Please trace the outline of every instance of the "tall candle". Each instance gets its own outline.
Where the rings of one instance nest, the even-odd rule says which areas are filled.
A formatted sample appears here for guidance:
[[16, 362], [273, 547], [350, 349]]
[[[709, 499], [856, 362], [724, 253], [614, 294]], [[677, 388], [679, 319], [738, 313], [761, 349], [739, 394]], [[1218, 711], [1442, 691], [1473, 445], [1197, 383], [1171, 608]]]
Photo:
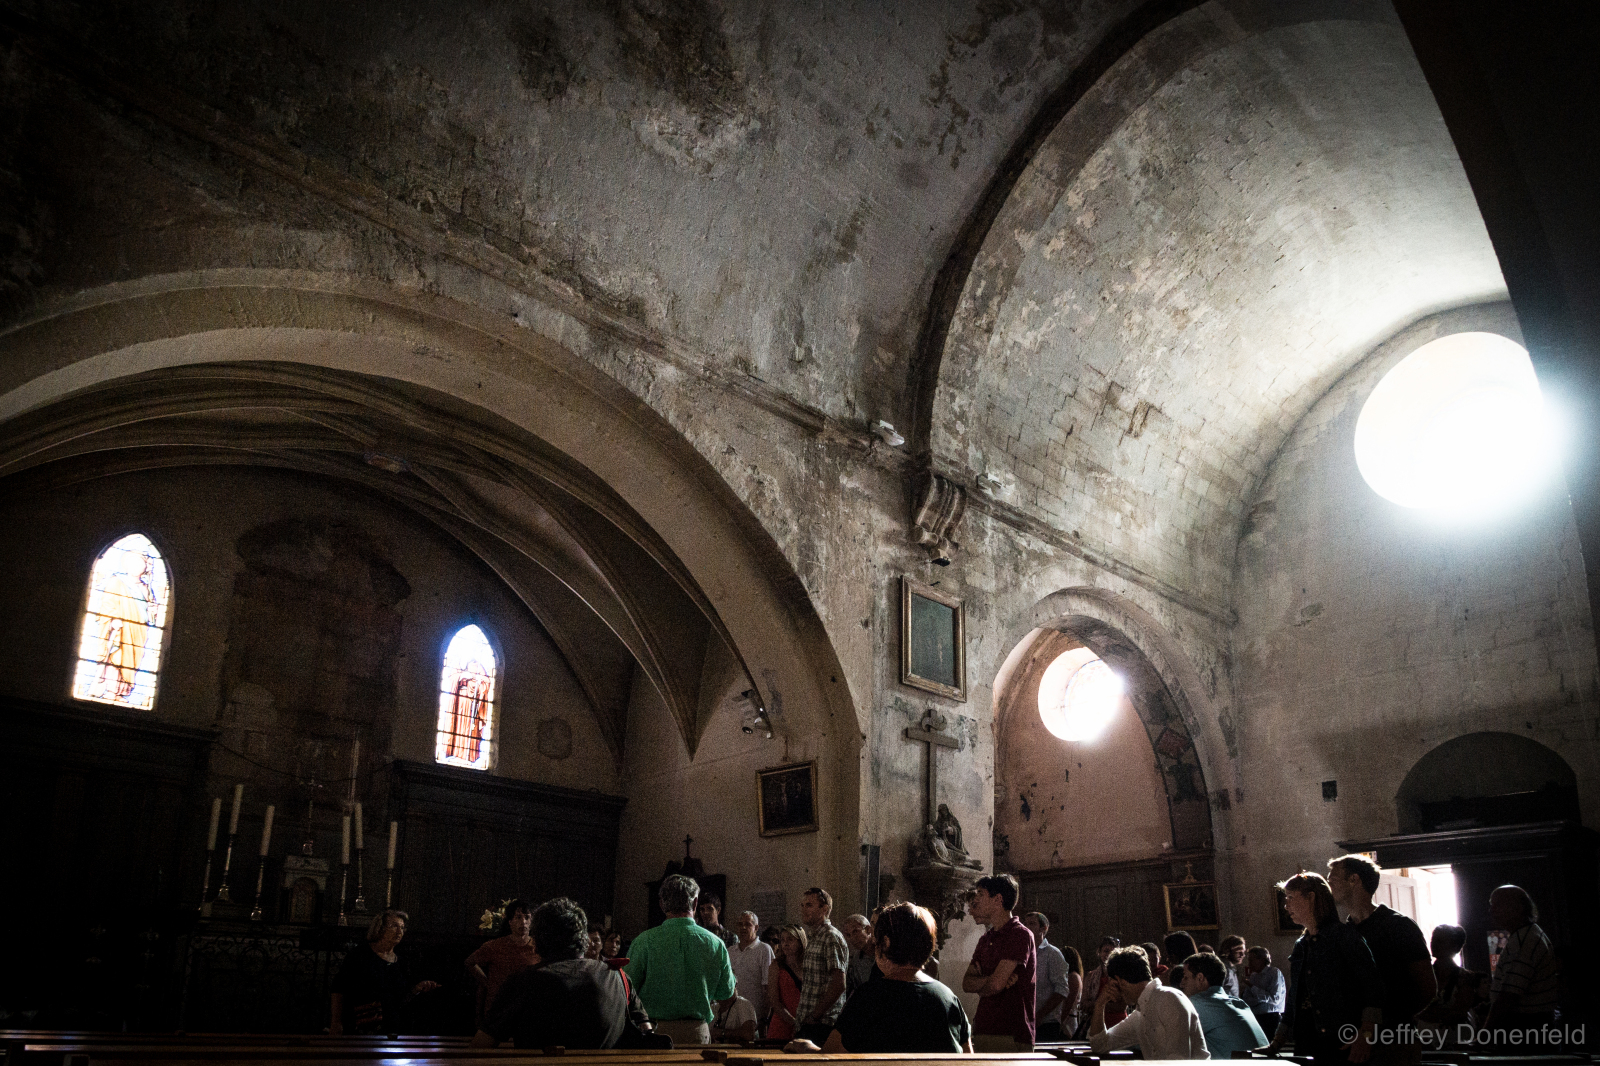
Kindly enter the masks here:
[[364, 847], [363, 822], [363, 805], [359, 801], [355, 804], [354, 827], [354, 835], [355, 847], [358, 852], [362, 851]]
[[342, 829], [341, 860], [341, 864], [348, 864], [350, 860], [350, 841], [351, 819], [347, 814], [341, 818]]
[[244, 787], [242, 783], [235, 786], [232, 808], [228, 831], [231, 836], [237, 832], [238, 824], [242, 802], [242, 798]]
[[208, 851], [215, 849], [218, 832], [222, 802], [221, 797], [214, 797], [210, 819], [206, 847]]
[[275, 812], [275, 806], [269, 805], [266, 809], [259, 855], [264, 858], [268, 855], [269, 847]]
[[397, 846], [397, 835], [398, 825], [397, 821], [391, 821], [390, 826], [387, 859], [387, 869], [393, 870], [395, 865]]

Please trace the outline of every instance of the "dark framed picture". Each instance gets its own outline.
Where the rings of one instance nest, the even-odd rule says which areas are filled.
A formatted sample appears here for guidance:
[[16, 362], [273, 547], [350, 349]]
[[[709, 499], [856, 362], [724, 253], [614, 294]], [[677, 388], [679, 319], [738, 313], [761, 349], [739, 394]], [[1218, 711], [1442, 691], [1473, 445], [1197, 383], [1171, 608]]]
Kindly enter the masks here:
[[757, 774], [759, 832], [763, 837], [815, 831], [819, 829], [816, 810], [816, 765], [814, 761], [785, 765], [760, 770]]
[[939, 694], [962, 702], [966, 701], [966, 680], [964, 606], [960, 599], [908, 577], [902, 577], [901, 680], [903, 684]]
[[1163, 886], [1166, 907], [1168, 931], [1189, 930], [1215, 930], [1219, 927], [1215, 887], [1212, 882], [1185, 882]]
[[1297, 934], [1301, 932], [1303, 927], [1295, 923], [1290, 917], [1286, 907], [1286, 892], [1281, 888], [1273, 885], [1274, 905], [1276, 913], [1277, 931], [1282, 934]]

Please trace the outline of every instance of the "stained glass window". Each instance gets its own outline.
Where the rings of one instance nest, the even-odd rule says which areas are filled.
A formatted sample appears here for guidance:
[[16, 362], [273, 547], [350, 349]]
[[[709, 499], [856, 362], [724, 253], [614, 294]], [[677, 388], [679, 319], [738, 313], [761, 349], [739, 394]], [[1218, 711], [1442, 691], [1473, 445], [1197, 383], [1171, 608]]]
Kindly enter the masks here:
[[73, 688], [73, 698], [145, 710], [153, 708], [170, 597], [167, 566], [153, 543], [144, 534], [132, 533], [116, 541], [99, 556], [92, 567]]
[[495, 688], [497, 673], [496, 656], [484, 631], [476, 625], [468, 625], [457, 632], [448, 645], [442, 669], [436, 748], [436, 762], [478, 769], [489, 769], [493, 738]]

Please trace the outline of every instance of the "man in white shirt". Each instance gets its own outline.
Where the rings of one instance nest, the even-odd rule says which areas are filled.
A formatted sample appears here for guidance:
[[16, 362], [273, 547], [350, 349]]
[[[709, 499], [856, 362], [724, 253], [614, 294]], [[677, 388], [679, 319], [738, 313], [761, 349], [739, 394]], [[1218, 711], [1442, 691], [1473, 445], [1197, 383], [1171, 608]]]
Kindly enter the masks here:
[[[1144, 1059], [1206, 1059], [1210, 1057], [1205, 1041], [1200, 1017], [1186, 994], [1152, 979], [1149, 962], [1142, 949], [1131, 947], [1114, 951], [1106, 961], [1104, 981], [1095, 1002], [1088, 1036], [1093, 1054], [1103, 1056], [1113, 1050], [1138, 1046]], [[1136, 1004], [1136, 1010], [1108, 1030], [1104, 1024], [1107, 1004], [1113, 994], [1119, 994], [1123, 1003]]]
[[767, 994], [768, 978], [775, 955], [772, 947], [756, 938], [759, 921], [757, 915], [746, 910], [733, 920], [733, 930], [738, 940], [728, 951], [730, 964], [735, 977], [737, 995], [750, 1001], [759, 1029], [764, 1027], [768, 1013]]
[[731, 1043], [747, 1045], [753, 1042], [757, 1035], [757, 1017], [750, 1001], [736, 992], [735, 997], [713, 1004], [714, 1015], [710, 1027], [710, 1038], [712, 1043]]

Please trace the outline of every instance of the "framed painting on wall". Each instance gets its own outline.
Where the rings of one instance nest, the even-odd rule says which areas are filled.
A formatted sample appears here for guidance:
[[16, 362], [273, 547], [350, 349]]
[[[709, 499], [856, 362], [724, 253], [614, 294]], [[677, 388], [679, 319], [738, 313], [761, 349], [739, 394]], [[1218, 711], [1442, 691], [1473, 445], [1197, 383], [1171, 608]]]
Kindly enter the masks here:
[[1189, 930], [1215, 930], [1219, 927], [1215, 887], [1213, 882], [1184, 882], [1163, 886], [1166, 907], [1168, 931]]
[[966, 669], [964, 642], [964, 605], [960, 599], [906, 576], [902, 580], [901, 683], [935, 693], [963, 702], [966, 700]]
[[759, 833], [765, 837], [815, 831], [819, 829], [816, 805], [816, 765], [814, 761], [784, 765], [761, 770], [757, 772]]

